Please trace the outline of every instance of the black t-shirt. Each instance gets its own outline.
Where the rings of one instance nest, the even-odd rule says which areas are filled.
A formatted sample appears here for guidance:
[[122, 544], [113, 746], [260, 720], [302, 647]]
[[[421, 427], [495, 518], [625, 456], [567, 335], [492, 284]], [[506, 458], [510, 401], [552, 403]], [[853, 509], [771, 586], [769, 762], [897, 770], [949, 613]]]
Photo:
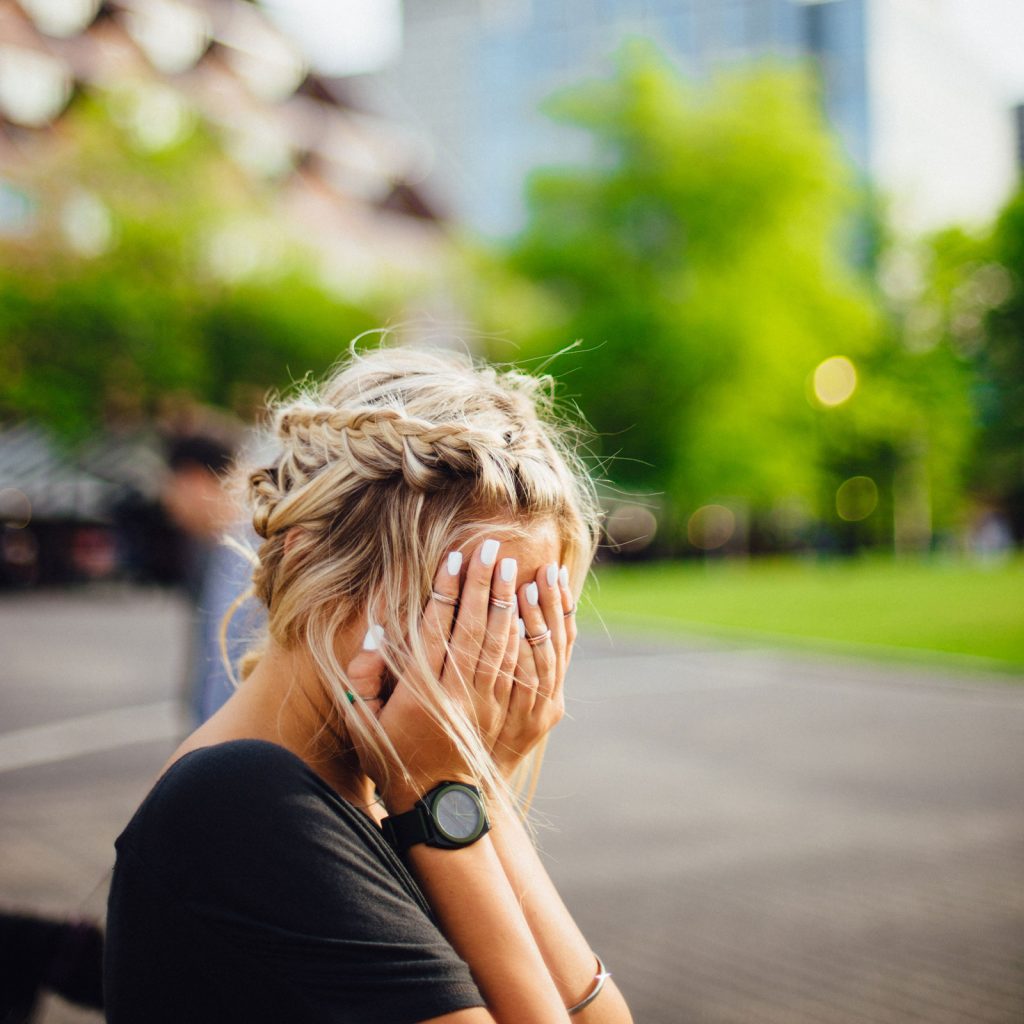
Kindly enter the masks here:
[[274, 1024], [412, 1024], [464, 1008], [484, 1005], [467, 967], [440, 932], [418, 887], [367, 816], [343, 800], [293, 753], [271, 743], [243, 739], [196, 750], [179, 759], [157, 783], [116, 843], [117, 859], [109, 898], [105, 963], [105, 992], [108, 1024], [199, 1024], [238, 1021]]

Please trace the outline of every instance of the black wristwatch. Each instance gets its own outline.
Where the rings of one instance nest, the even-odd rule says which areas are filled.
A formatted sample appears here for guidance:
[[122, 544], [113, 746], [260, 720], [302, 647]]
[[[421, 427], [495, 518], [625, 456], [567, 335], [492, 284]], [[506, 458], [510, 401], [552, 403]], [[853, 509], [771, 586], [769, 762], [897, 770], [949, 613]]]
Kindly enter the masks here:
[[381, 823], [385, 838], [398, 854], [404, 853], [410, 846], [420, 843], [444, 849], [458, 849], [471, 845], [489, 831], [490, 826], [481, 792], [477, 787], [462, 782], [442, 782], [424, 795], [409, 811], [385, 818]]

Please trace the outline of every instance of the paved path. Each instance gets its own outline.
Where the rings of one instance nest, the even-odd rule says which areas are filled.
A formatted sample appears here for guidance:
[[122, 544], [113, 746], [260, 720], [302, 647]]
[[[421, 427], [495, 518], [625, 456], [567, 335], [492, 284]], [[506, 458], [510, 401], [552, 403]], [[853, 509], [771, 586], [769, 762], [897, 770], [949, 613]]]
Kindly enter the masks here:
[[[537, 807], [551, 823], [539, 833], [553, 873], [578, 919], [630, 998], [637, 1024], [900, 1024], [911, 1021], [1022, 1024], [1024, 1010], [1024, 685], [1006, 679], [877, 667], [735, 647], [671, 645], [587, 636], [571, 675], [570, 715], [552, 742]], [[172, 746], [176, 724], [168, 708], [179, 677], [183, 608], [166, 594], [113, 591], [0, 599], [0, 904], [101, 911], [112, 842]], [[97, 1018], [52, 1000], [43, 1009], [46, 1024], [93, 1023]]]

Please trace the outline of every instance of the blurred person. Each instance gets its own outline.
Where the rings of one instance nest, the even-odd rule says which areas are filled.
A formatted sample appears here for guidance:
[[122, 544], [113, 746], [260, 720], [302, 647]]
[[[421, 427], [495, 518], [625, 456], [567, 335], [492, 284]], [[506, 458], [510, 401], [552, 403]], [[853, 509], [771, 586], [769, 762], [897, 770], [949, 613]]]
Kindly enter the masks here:
[[249, 602], [236, 614], [229, 614], [251, 585], [251, 566], [240, 550], [223, 542], [225, 534], [242, 534], [238, 506], [224, 485], [224, 478], [234, 461], [234, 449], [213, 436], [194, 435], [173, 439], [167, 454], [169, 473], [162, 490], [162, 501], [172, 522], [187, 536], [181, 573], [184, 586], [194, 609], [187, 668], [185, 700], [195, 725], [206, 720], [226, 702], [234, 688], [229, 666], [239, 658], [249, 644], [250, 637], [262, 627], [262, 615]]
[[[228, 699], [234, 689], [220, 641], [223, 628], [228, 661], [241, 655], [248, 645], [250, 633], [262, 626], [262, 616], [227, 613], [251, 585], [251, 566], [241, 553], [222, 542], [225, 534], [239, 533], [239, 509], [222, 482], [234, 459], [234, 449], [213, 436], [196, 435], [173, 439], [167, 454], [169, 472], [162, 496], [165, 511], [186, 539], [179, 574], [195, 610], [187, 668], [188, 704], [196, 722], [204, 721]], [[103, 935], [99, 922], [75, 918], [65, 920], [22, 912], [0, 911], [0, 1024], [20, 1024], [31, 1021], [41, 991], [51, 991], [78, 1005], [102, 1009], [102, 965]], [[113, 568], [109, 538], [84, 527], [75, 533], [72, 549], [76, 567], [84, 575], [97, 578], [110, 574]], [[159, 524], [150, 518], [146, 525], [151, 537]]]
[[39, 575], [39, 544], [34, 533], [27, 527], [13, 528], [5, 524], [0, 524], [0, 583], [5, 585], [30, 586], [37, 582]]
[[181, 745], [119, 839], [108, 908], [105, 992], [109, 1024], [220, 1021], [500, 1024], [578, 1020], [583, 1024], [629, 1024], [626, 1003], [564, 906], [539, 859], [522, 819], [514, 788], [533, 779], [543, 741], [562, 715], [564, 679], [576, 637], [575, 606], [598, 541], [598, 514], [592, 481], [551, 418], [545, 380], [495, 370], [454, 354], [384, 349], [351, 357], [322, 387], [275, 408], [278, 456], [247, 479], [254, 528], [262, 540], [252, 584], [267, 610], [267, 636], [244, 660], [241, 684], [224, 706]]

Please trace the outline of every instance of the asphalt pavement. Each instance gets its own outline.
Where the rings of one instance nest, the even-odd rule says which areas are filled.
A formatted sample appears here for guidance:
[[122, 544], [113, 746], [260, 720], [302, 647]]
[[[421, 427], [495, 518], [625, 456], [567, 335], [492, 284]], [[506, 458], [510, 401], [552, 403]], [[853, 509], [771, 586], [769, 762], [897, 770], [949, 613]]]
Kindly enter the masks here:
[[[563, 896], [629, 999], [637, 1024], [900, 1024], [904, 1022], [1022, 1024], [1024, 1004], [1024, 680], [945, 669], [897, 667], [689, 639], [672, 642], [593, 633], [582, 637], [569, 680], [569, 716], [551, 740], [538, 799], [539, 841]], [[115, 838], [150, 785], [183, 728], [175, 710], [181, 676], [187, 611], [168, 593], [116, 588], [0, 597], [0, 905], [57, 913], [102, 913]], [[44, 1024], [94, 1023], [98, 1017], [50, 997], [39, 1015]]]

